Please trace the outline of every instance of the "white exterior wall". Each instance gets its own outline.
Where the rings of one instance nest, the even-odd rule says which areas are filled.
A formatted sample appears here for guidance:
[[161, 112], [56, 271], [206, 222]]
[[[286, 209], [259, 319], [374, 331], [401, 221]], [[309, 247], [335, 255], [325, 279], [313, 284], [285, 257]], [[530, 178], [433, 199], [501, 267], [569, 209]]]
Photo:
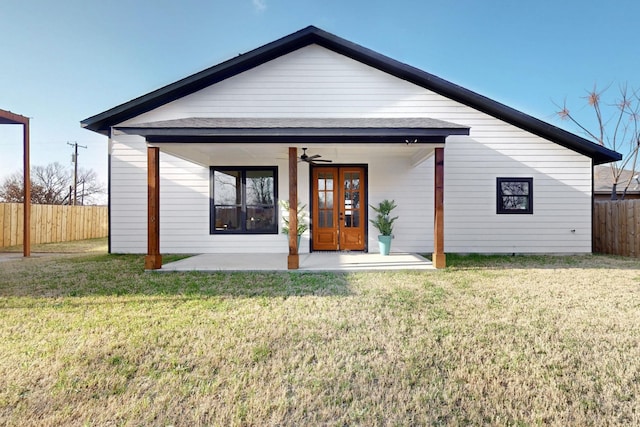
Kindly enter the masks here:
[[[591, 159], [581, 155], [449, 99], [317, 46], [309, 46], [129, 120], [128, 124], [193, 117], [430, 117], [471, 127], [470, 137], [449, 137], [445, 149], [445, 252], [531, 253], [542, 252], [591, 252]], [[161, 251], [165, 253], [238, 252], [287, 252], [286, 235], [209, 235], [209, 169], [163, 154], [161, 160]], [[364, 150], [360, 156], [333, 158], [336, 163], [368, 163], [370, 204], [385, 198], [395, 199], [399, 206], [393, 251], [431, 252], [433, 248], [433, 158], [416, 168], [410, 168], [408, 159], [395, 155], [371, 157]], [[112, 252], [146, 252], [146, 148], [143, 138], [115, 134], [110, 142], [112, 199], [111, 213]], [[533, 215], [496, 215], [496, 177], [533, 177]], [[277, 165], [279, 169], [279, 199], [288, 198], [287, 161], [283, 156], [251, 163], [244, 158], [223, 158], [218, 165]], [[303, 203], [308, 203], [308, 171], [302, 164], [298, 175], [299, 194]], [[369, 229], [369, 251], [377, 251], [375, 230]], [[301, 253], [308, 250], [308, 235], [301, 244]]]
[[[160, 240], [162, 253], [288, 253], [287, 235], [232, 235], [210, 234], [209, 179], [210, 169], [161, 152], [160, 161], [161, 180], [160, 185]], [[417, 252], [433, 246], [432, 232], [433, 216], [433, 173], [432, 162], [428, 162], [417, 168], [411, 168], [406, 157], [372, 157], [352, 156], [342, 158], [345, 163], [368, 163], [369, 172], [369, 199], [371, 203], [387, 198], [393, 198], [400, 204], [396, 213], [403, 219], [397, 223], [393, 250]], [[112, 251], [116, 253], [145, 253], [147, 248], [147, 206], [146, 143], [142, 137], [122, 135], [115, 135], [110, 144], [112, 174], [111, 183], [111, 235]], [[278, 166], [278, 198], [285, 201], [288, 197], [288, 162], [282, 155], [269, 160], [258, 161], [241, 158], [220, 160], [219, 166]], [[299, 201], [309, 207], [309, 167], [301, 162], [298, 167]], [[369, 226], [369, 247], [372, 252], [377, 252], [377, 231]], [[309, 230], [301, 240], [300, 253], [307, 253], [309, 249]], [[393, 191], [399, 187], [409, 190], [404, 192]], [[282, 217], [285, 212], [280, 213], [280, 226]]]
[[[287, 235], [232, 235], [210, 234], [210, 208], [209, 204], [210, 190], [209, 179], [210, 169], [162, 152], [160, 158], [160, 239], [161, 253], [288, 253]], [[113, 253], [145, 253], [147, 249], [147, 172], [146, 144], [143, 137], [120, 135], [113, 136], [110, 143], [111, 165], [111, 244]], [[288, 199], [288, 164], [286, 160], [274, 159], [265, 163], [238, 158], [221, 160], [219, 166], [278, 166], [278, 199]], [[300, 167], [298, 181], [301, 189], [308, 189], [308, 176]], [[301, 253], [308, 252], [308, 231], [301, 243]], [[298, 195], [302, 203], [308, 204], [308, 191]]]
[[110, 169], [110, 229], [111, 251], [117, 253], [146, 253], [147, 249], [147, 174], [146, 170], [147, 160], [146, 145], [143, 138], [132, 136], [118, 135], [109, 139]]

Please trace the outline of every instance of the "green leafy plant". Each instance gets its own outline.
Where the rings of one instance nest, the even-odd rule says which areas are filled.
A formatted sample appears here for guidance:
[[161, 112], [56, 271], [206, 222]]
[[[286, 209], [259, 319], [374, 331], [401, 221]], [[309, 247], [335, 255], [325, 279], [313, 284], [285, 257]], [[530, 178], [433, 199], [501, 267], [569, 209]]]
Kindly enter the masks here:
[[[297, 236], [301, 235], [308, 229], [308, 225], [305, 220], [305, 211], [306, 205], [301, 205], [298, 201], [297, 210]], [[289, 234], [290, 224], [288, 215], [287, 217], [283, 217], [283, 223], [282, 232], [285, 234]], [[290, 208], [290, 204], [288, 200], [281, 200], [280, 204], [284, 210], [288, 213]]]
[[379, 231], [381, 235], [386, 236], [391, 236], [393, 231], [393, 224], [398, 217], [397, 216], [393, 217], [390, 216], [392, 210], [397, 207], [394, 200], [388, 201], [390, 200], [385, 199], [378, 204], [378, 206], [370, 205], [370, 206], [377, 214], [375, 218], [370, 220], [371, 224]]

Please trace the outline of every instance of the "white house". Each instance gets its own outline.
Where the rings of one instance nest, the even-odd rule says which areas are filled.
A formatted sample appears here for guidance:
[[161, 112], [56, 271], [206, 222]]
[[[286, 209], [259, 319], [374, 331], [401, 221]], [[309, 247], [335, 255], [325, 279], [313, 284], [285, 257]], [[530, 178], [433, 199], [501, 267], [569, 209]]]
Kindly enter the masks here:
[[[389, 198], [397, 202], [393, 251], [433, 253], [436, 267], [445, 266], [445, 253], [590, 253], [592, 240], [593, 166], [619, 160], [619, 154], [464, 88], [313, 27], [309, 27], [82, 121], [82, 126], [109, 137], [110, 252], [118, 253], [147, 253], [146, 268], [160, 268], [162, 253], [288, 253], [289, 268], [297, 268], [299, 251], [377, 251], [377, 231], [369, 224], [370, 205]], [[283, 218], [294, 212], [283, 212], [278, 202], [286, 199], [306, 205], [308, 228], [299, 245], [282, 234]]]

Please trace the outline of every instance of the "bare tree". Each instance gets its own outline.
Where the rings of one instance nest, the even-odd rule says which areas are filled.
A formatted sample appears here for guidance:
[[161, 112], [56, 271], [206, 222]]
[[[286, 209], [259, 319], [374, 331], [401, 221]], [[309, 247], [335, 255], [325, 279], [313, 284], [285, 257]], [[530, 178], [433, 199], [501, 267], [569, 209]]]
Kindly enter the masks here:
[[59, 163], [55, 162], [45, 166], [33, 166], [31, 169], [31, 178], [32, 182], [31, 195], [32, 203], [39, 204], [67, 204], [69, 192], [69, 184], [72, 180], [71, 172]]
[[78, 183], [78, 204], [85, 205], [93, 204], [97, 201], [97, 197], [102, 195], [105, 193], [105, 189], [99, 181], [97, 174], [93, 169], [89, 169], [79, 168], [77, 181]]
[[[622, 160], [610, 165], [612, 179], [611, 200], [617, 200], [617, 188], [619, 184], [624, 186], [622, 197], [623, 199], [635, 175], [640, 144], [640, 98], [638, 91], [630, 90], [624, 85], [619, 87], [619, 98], [608, 104], [602, 101], [602, 95], [609, 89], [598, 90], [596, 86], [585, 97], [589, 106], [594, 111], [597, 129], [591, 130], [574, 116], [567, 107], [566, 101], [557, 113], [561, 119], [569, 120], [575, 125], [586, 135], [595, 142], [603, 146], [623, 154]], [[620, 182], [625, 170], [631, 171], [624, 180]]]
[[[34, 166], [31, 170], [31, 202], [35, 204], [71, 204], [73, 177], [73, 171], [56, 162], [45, 166]], [[104, 188], [99, 182], [95, 171], [80, 169], [78, 175], [78, 184], [79, 204], [90, 204], [95, 201], [95, 197], [104, 193]], [[7, 202], [20, 203], [24, 202], [23, 193], [23, 173], [15, 172], [7, 177], [0, 186], [0, 200]]]
[[3, 183], [0, 187], [0, 201], [12, 203], [23, 203], [24, 200], [23, 195], [23, 174], [19, 172], [16, 172], [6, 177]]

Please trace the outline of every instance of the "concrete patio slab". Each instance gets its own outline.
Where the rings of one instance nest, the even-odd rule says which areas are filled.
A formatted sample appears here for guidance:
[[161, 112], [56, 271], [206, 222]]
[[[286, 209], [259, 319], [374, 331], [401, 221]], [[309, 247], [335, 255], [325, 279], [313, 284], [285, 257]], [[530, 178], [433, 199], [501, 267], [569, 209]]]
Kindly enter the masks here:
[[[370, 271], [399, 270], [430, 270], [434, 269], [431, 261], [417, 254], [405, 253], [393, 253], [388, 256], [383, 256], [379, 254], [331, 252], [316, 252], [309, 254], [300, 254], [300, 268], [291, 272], [327, 271], [335, 272]], [[154, 270], [159, 272], [182, 271], [198, 271], [207, 272], [230, 271], [287, 271], [287, 254], [200, 254], [178, 261], [165, 264], [160, 270]]]

